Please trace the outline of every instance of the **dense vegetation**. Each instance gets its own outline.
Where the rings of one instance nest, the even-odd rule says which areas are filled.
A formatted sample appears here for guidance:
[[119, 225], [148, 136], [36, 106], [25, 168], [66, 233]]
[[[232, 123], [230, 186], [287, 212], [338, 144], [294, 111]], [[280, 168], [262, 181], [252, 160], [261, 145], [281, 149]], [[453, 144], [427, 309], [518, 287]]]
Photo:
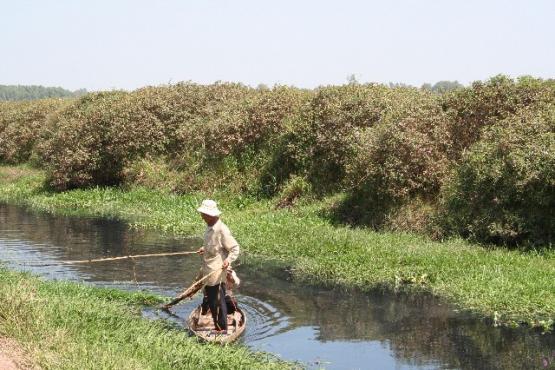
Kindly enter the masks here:
[[555, 81], [524, 77], [514, 80], [500, 75], [488, 80], [437, 94], [423, 89], [352, 83], [309, 90], [281, 87], [252, 89], [238, 84], [217, 84], [205, 86], [188, 83], [162, 87], [149, 87], [130, 92], [117, 91], [88, 94], [67, 104], [42, 102], [1, 104], [0, 112], [0, 161], [10, 163], [30, 161], [47, 169], [49, 186], [61, 190], [99, 185], [136, 184], [181, 193], [222, 190], [245, 196], [277, 198], [276, 206], [291, 207], [301, 196], [321, 197], [340, 192], [347, 195], [324, 212], [333, 222], [370, 226], [376, 229], [420, 231], [440, 238], [455, 233], [481, 241], [512, 245], [550, 245], [553, 241], [555, 198]]
[[11, 101], [32, 100], [50, 98], [59, 98], [80, 96], [86, 94], [86, 89], [80, 89], [73, 92], [59, 87], [46, 87], [38, 85], [0, 85], [0, 101]]

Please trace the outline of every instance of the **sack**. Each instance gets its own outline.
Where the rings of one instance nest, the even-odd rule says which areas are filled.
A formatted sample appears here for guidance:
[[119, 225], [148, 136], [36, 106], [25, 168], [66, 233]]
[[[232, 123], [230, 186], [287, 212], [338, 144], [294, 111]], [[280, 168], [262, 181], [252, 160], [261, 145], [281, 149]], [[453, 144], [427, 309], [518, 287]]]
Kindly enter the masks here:
[[237, 275], [235, 271], [229, 268], [226, 272], [226, 285], [228, 289], [232, 289], [239, 286], [240, 284], [240, 280]]
[[225, 297], [225, 301], [228, 315], [231, 314], [235, 313], [237, 310], [237, 300], [233, 297], [229, 295], [226, 295]]

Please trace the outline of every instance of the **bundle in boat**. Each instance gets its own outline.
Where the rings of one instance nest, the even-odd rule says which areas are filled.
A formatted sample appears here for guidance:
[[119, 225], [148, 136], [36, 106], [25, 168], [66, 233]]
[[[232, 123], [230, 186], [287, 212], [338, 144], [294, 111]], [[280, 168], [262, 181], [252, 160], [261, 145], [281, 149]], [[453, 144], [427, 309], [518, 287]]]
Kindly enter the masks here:
[[187, 298], [189, 298], [193, 296], [204, 286], [204, 282], [210, 277], [216, 273], [221, 273], [221, 271], [214, 271], [195, 282], [189, 287], [167, 304], [162, 306], [162, 308], [168, 310], [172, 306]]

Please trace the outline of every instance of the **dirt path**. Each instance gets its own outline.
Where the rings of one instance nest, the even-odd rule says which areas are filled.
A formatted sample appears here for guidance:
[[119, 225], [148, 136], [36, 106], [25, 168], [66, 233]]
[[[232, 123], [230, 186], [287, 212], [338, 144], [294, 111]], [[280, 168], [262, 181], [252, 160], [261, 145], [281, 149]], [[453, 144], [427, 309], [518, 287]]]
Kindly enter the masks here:
[[11, 339], [0, 337], [0, 370], [7, 370], [38, 369], [34, 366], [33, 366], [18, 343]]

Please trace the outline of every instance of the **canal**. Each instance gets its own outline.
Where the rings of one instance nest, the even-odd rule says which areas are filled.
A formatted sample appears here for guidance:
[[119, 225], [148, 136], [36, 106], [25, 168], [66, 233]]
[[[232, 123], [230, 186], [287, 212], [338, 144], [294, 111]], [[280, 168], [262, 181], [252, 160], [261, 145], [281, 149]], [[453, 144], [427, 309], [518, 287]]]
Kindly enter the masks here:
[[[543, 368], [543, 357], [552, 358], [555, 354], [555, 336], [524, 328], [513, 329], [495, 327], [484, 320], [459, 311], [435, 298], [426, 295], [352, 292], [304, 286], [289, 280], [289, 275], [283, 267], [244, 257], [237, 271], [243, 283], [236, 293], [239, 303], [247, 315], [249, 324], [241, 342], [254, 350], [270, 352], [285, 360], [298, 361], [308, 368], [345, 369], [514, 369]], [[28, 271], [48, 279], [66, 280], [127, 290], [141, 290], [172, 297], [193, 281], [200, 265], [199, 256], [174, 256], [73, 265], [62, 264], [61, 261], [139, 254], [195, 250], [201, 243], [200, 238], [182, 238], [151, 231], [133, 229], [123, 222], [101, 218], [67, 217], [29, 211], [22, 207], [0, 204], [0, 262], [11, 270]], [[186, 316], [201, 301], [198, 296], [175, 307], [173, 315], [148, 307], [143, 309], [144, 316], [153, 319], [169, 320], [183, 327]]]

